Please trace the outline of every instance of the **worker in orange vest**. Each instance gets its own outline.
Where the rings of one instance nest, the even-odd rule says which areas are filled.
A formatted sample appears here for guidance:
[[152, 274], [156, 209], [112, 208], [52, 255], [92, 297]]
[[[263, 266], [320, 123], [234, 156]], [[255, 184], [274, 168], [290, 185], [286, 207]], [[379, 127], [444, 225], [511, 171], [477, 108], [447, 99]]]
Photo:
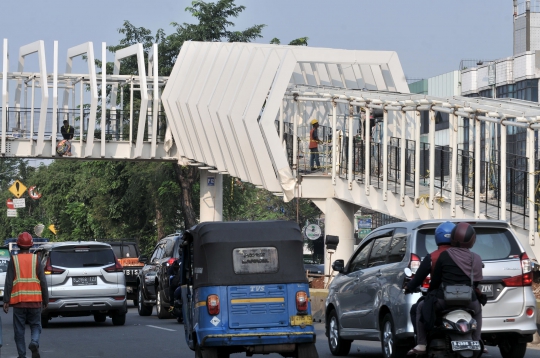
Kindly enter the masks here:
[[18, 255], [13, 255], [8, 267], [6, 275], [3, 310], [7, 314], [10, 306], [13, 306], [13, 321], [15, 341], [19, 357], [26, 357], [25, 336], [25, 325], [27, 321], [30, 326], [31, 332], [31, 341], [28, 347], [32, 353], [32, 358], [39, 358], [39, 340], [41, 332], [41, 314], [42, 308], [47, 308], [48, 298], [48, 290], [43, 267], [39, 261], [39, 256], [29, 252], [33, 244], [32, 236], [26, 231], [18, 235], [17, 244], [19, 251]]
[[320, 168], [318, 145], [323, 142], [319, 140], [318, 134], [318, 130], [319, 124], [317, 119], [312, 119], [311, 122], [312, 128], [310, 132], [310, 139], [309, 143], [310, 155], [310, 163], [311, 171], [315, 171], [315, 170]]

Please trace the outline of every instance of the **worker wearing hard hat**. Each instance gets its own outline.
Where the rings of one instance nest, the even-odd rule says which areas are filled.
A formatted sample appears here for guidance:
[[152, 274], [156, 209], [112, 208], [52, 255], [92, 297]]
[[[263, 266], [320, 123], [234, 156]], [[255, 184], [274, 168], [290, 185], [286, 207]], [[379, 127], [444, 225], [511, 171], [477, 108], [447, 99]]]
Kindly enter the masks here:
[[323, 142], [319, 140], [318, 134], [318, 130], [319, 124], [317, 119], [312, 119], [311, 122], [312, 128], [310, 132], [310, 139], [309, 143], [310, 155], [310, 166], [312, 172], [319, 168], [320, 168], [318, 145], [318, 144]]

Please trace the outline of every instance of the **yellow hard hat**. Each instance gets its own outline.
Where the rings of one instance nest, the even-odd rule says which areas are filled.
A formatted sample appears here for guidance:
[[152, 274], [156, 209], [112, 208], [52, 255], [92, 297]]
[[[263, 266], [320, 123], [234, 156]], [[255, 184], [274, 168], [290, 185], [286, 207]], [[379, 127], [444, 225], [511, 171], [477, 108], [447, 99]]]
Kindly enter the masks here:
[[318, 120], [316, 119], [312, 119], [311, 121], [311, 125], [318, 124]]

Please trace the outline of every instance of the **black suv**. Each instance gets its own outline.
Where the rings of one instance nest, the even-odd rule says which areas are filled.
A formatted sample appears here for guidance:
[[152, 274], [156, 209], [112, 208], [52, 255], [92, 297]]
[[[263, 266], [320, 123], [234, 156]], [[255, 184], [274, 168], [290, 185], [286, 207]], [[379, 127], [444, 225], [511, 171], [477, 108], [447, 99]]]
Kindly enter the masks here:
[[138, 260], [140, 254], [137, 243], [135, 242], [122, 239], [123, 240], [106, 241], [112, 248], [116, 257], [122, 266], [125, 277], [127, 294], [127, 299], [133, 300], [135, 305], [138, 305], [138, 296], [137, 292], [138, 284], [137, 278], [141, 269], [145, 265]]
[[157, 308], [157, 314], [159, 318], [170, 318], [172, 317], [168, 310], [170, 306], [169, 287], [169, 276], [168, 272], [169, 268], [180, 256], [180, 245], [183, 239], [182, 234], [178, 233], [167, 236], [160, 240], [155, 247], [153, 252], [150, 258], [140, 256], [138, 260], [146, 265], [141, 269], [137, 278], [138, 292], [138, 312], [140, 316], [147, 316], [151, 315], [154, 304]]

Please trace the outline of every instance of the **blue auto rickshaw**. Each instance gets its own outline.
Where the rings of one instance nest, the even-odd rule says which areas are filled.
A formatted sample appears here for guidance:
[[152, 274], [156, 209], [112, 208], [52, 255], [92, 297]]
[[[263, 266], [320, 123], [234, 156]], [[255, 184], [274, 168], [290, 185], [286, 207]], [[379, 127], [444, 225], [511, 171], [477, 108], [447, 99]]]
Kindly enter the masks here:
[[183, 312], [186, 341], [195, 354], [196, 358], [225, 358], [234, 353], [245, 352], [247, 356], [258, 354], [278, 353], [285, 357], [318, 358], [315, 346], [316, 333], [313, 326], [308, 282], [303, 266], [303, 239], [298, 224], [286, 221], [264, 221], [260, 222], [204, 222], [187, 231], [183, 243], [182, 282]]

